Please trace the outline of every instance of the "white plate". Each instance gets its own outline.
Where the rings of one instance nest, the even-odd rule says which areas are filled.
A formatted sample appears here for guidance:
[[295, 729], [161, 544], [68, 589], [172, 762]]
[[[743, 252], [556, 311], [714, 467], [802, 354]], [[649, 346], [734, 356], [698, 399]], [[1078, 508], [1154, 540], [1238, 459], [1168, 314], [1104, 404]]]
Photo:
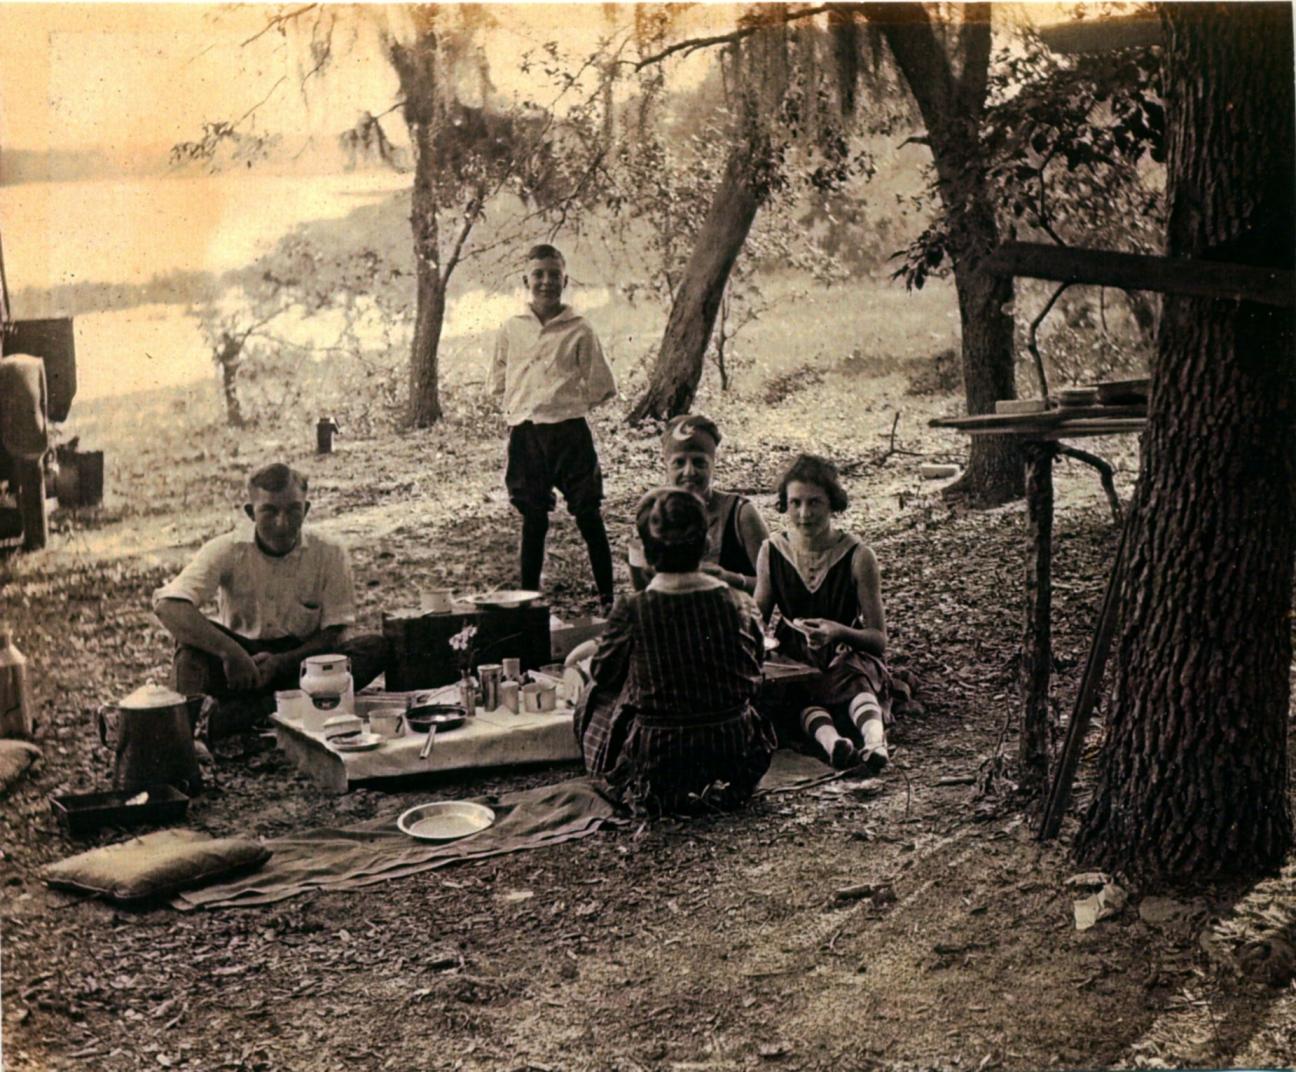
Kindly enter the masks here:
[[537, 591], [523, 590], [501, 590], [483, 594], [468, 596], [465, 601], [480, 608], [487, 609], [511, 609], [526, 606], [540, 599], [541, 593]]
[[380, 747], [386, 739], [380, 735], [372, 733], [360, 733], [353, 735], [348, 734], [338, 738], [327, 739], [327, 744], [337, 752], [357, 752], [370, 750]]
[[402, 813], [397, 822], [398, 828], [409, 836], [425, 841], [446, 841], [459, 839], [479, 832], [491, 826], [495, 820], [495, 812], [486, 806], [470, 802], [446, 801], [418, 805]]

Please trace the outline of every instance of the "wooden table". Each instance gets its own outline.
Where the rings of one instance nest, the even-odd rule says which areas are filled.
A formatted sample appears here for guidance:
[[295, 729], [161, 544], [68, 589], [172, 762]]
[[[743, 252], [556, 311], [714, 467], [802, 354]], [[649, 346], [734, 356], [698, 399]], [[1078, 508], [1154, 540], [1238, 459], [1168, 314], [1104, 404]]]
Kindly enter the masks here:
[[[1048, 704], [1052, 665], [1051, 628], [1051, 573], [1054, 502], [1052, 467], [1059, 453], [1075, 457], [1098, 468], [1119, 524], [1121, 517], [1110, 465], [1090, 454], [1061, 445], [1062, 440], [1104, 435], [1140, 433], [1146, 423], [1146, 405], [1096, 405], [1081, 407], [1062, 407], [1038, 413], [981, 415], [931, 420], [930, 426], [956, 429], [970, 435], [1009, 435], [1019, 438], [1024, 446], [1028, 532], [1031, 549], [1027, 562], [1022, 685], [1023, 715], [1019, 754], [1024, 778], [1042, 780], [1047, 774]], [[1115, 600], [1110, 597], [1116, 583], [1122, 556], [1118, 554], [1108, 581], [1109, 592], [1081, 691], [1081, 702], [1092, 703], [1105, 658]]]

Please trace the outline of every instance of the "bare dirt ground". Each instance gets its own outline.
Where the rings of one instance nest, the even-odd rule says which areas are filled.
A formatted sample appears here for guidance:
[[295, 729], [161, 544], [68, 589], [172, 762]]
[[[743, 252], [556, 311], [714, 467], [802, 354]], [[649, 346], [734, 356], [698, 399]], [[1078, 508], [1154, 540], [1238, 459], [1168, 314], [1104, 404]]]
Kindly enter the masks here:
[[[963, 443], [924, 424], [956, 401], [906, 398], [899, 379], [858, 380], [839, 370], [780, 401], [777, 420], [743, 399], [710, 407], [727, 434], [721, 485], [751, 491], [773, 524], [771, 487], [794, 451], [819, 448], [842, 462], [854, 501], [843, 523], [868, 536], [882, 564], [894, 659], [919, 673], [926, 712], [897, 728], [893, 765], [876, 786], [846, 780], [760, 799], [738, 816], [632, 825], [552, 848], [422, 874], [350, 895], [309, 895], [267, 908], [181, 915], [166, 908], [130, 912], [48, 891], [39, 868], [84, 847], [57, 830], [46, 797], [106, 784], [109, 756], [92, 741], [92, 710], [166, 670], [169, 646], [147, 612], [149, 591], [175, 571], [198, 540], [226, 528], [245, 464], [281, 449], [300, 455], [308, 445], [246, 437], [236, 458], [226, 432], [197, 447], [158, 435], [108, 464], [124, 493], [98, 515], [67, 524], [48, 552], [5, 563], [0, 601], [34, 667], [44, 761], [0, 805], [4, 1068], [18, 1070], [189, 1070], [450, 1069], [474, 1070], [1023, 1069], [1046, 1067], [1290, 1066], [1296, 1058], [1293, 992], [1282, 972], [1282, 944], [1292, 945], [1290, 874], [1245, 891], [1205, 890], [1168, 918], [1143, 911], [1137, 893], [1123, 913], [1081, 933], [1073, 924], [1067, 837], [1044, 848], [1032, 839], [1033, 814], [1010, 793], [978, 799], [968, 781], [1012, 735], [1001, 731], [1017, 708], [1015, 676], [1024, 560], [1021, 506], [977, 514], [952, 511], [916, 479], [917, 461], [959, 459]], [[338, 455], [308, 461], [317, 521], [351, 540], [365, 626], [432, 577], [465, 590], [512, 583], [514, 526], [499, 486], [502, 442], [490, 422], [456, 420], [429, 432], [344, 442]], [[189, 825], [214, 833], [264, 837], [395, 814], [416, 801], [516, 788], [572, 776], [571, 768], [500, 773], [393, 794], [364, 789], [333, 798], [305, 779], [253, 734], [219, 749], [216, 787], [192, 805]], [[1070, 710], [1116, 536], [1092, 472], [1060, 465], [1055, 607], [1057, 712]], [[614, 541], [625, 536], [628, 505], [655, 478], [656, 440], [605, 417], [599, 427]], [[575, 528], [564, 518], [552, 530], [548, 592], [559, 613], [590, 609], [587, 569]], [[1121, 464], [1120, 487], [1128, 495], [1135, 462], [1128, 442], [1098, 445]], [[898, 408], [900, 454], [878, 464]], [[1092, 771], [1099, 726], [1081, 772]]]

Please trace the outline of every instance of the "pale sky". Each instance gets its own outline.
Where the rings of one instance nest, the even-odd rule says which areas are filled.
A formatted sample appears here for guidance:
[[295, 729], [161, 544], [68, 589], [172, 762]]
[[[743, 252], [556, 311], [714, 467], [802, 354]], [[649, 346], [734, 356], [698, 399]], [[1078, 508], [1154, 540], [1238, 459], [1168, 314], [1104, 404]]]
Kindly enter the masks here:
[[[203, 119], [234, 119], [258, 102], [282, 73], [289, 77], [258, 115], [267, 128], [315, 132], [331, 138], [353, 123], [363, 108], [379, 112], [395, 100], [394, 73], [370, 43], [346, 50], [338, 37], [330, 74], [304, 94], [298, 90], [295, 64], [306, 57], [300, 35], [267, 34], [244, 46], [278, 8], [262, 5], [0, 3], [0, 147], [31, 149], [66, 149], [98, 145], [165, 145], [198, 137]], [[608, 25], [605, 4], [524, 4], [488, 6], [502, 26], [488, 40], [492, 79], [503, 93], [530, 92], [543, 99], [547, 85], [528, 85], [515, 69], [522, 52], [554, 37], [576, 52], [590, 51]], [[686, 13], [691, 33], [722, 32], [733, 25], [733, 5], [701, 5]], [[382, 8], [339, 8], [345, 16], [381, 17]], [[616, 13], [623, 20], [629, 9], [622, 6]]]

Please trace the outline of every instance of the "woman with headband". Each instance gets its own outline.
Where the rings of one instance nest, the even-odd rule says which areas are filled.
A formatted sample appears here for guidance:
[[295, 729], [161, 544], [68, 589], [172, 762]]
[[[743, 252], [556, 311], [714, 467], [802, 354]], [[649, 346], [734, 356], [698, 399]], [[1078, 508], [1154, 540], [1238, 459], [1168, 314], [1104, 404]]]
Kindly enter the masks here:
[[772, 727], [751, 705], [760, 685], [764, 651], [761, 619], [752, 598], [699, 569], [709, 529], [701, 500], [681, 488], [660, 488], [643, 497], [637, 510], [636, 524], [652, 577], [644, 590], [617, 601], [591, 664], [592, 682], [577, 708], [575, 726], [587, 770], [605, 779], [613, 795], [636, 811], [657, 814], [735, 807], [746, 801], [767, 769], [776, 743]]
[[[703, 502], [707, 521], [707, 545], [703, 554], [701, 570], [742, 591], [754, 594], [757, 556], [768, 531], [755, 505], [741, 495], [714, 489], [713, 482], [715, 461], [721, 435], [715, 423], [702, 413], [675, 417], [667, 425], [662, 441], [667, 484], [693, 493]], [[642, 590], [652, 578], [652, 569], [646, 560], [641, 542], [632, 538], [629, 550], [630, 573], [635, 589]]]

